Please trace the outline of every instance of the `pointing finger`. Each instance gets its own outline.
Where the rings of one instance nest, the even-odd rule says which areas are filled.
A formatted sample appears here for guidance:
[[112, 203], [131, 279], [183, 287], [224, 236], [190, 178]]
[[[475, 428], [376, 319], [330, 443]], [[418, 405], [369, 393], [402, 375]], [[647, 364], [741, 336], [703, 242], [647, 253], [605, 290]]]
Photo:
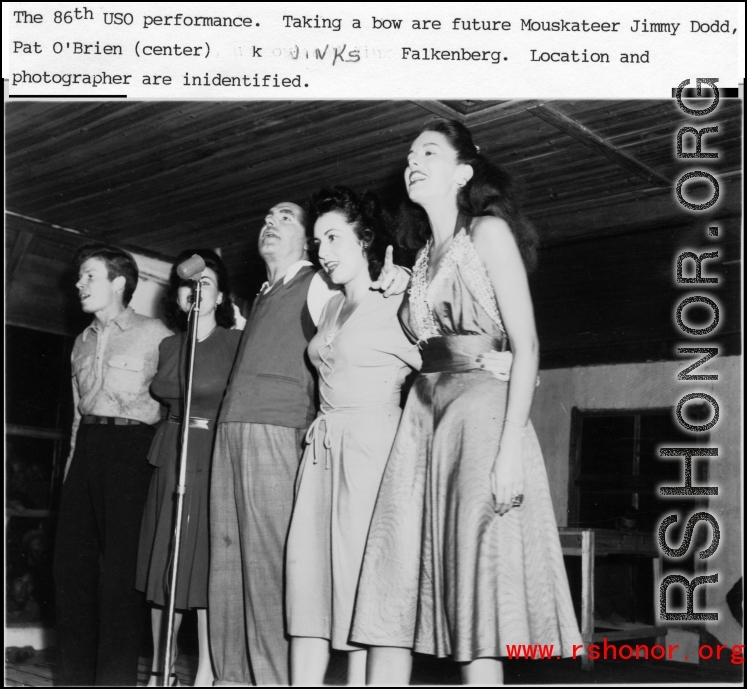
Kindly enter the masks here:
[[393, 246], [389, 245], [386, 250], [385, 257], [384, 265], [382, 271], [382, 272], [387, 273], [392, 269], [393, 265]]

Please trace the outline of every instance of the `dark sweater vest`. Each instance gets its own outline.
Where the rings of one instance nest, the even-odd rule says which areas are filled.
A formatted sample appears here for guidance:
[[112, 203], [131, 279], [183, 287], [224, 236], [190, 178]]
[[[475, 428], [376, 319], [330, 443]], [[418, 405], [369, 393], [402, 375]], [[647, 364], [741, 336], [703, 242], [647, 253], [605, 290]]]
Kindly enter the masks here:
[[315, 417], [314, 378], [306, 353], [307, 344], [314, 335], [315, 328], [306, 304], [310, 283], [316, 272], [314, 268], [305, 265], [287, 284], [276, 284], [270, 292], [257, 296], [243, 334], [238, 354], [219, 416], [219, 423], [232, 422], [267, 424], [302, 429], [308, 427]]

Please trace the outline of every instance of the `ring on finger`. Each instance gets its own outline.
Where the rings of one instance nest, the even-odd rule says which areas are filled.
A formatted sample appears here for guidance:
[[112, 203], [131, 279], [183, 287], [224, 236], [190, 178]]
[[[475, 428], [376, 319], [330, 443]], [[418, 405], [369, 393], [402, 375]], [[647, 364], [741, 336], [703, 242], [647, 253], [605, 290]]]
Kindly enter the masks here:
[[517, 492], [512, 494], [511, 499], [511, 507], [519, 507], [523, 504], [524, 495]]

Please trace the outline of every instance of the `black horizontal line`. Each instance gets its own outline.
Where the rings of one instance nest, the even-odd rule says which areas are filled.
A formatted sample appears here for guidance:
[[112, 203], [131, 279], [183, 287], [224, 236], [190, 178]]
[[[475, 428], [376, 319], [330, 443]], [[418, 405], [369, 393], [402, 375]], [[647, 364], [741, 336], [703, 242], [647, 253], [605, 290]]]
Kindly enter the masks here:
[[32, 94], [16, 95], [11, 94], [8, 98], [31, 98], [38, 99], [75, 98], [87, 98], [104, 100], [102, 99], [127, 98], [127, 95], [110, 95], [106, 94], [98, 95], [82, 95], [78, 94], [60, 95]]
[[[683, 90], [682, 97], [691, 98], [713, 98], [713, 92], [710, 87], [703, 86], [701, 90], [701, 95], [697, 96], [697, 88], [684, 88]], [[718, 87], [719, 96], [722, 98], [738, 98], [740, 89], [732, 87]], [[672, 98], [676, 97], [677, 88], [672, 88]]]

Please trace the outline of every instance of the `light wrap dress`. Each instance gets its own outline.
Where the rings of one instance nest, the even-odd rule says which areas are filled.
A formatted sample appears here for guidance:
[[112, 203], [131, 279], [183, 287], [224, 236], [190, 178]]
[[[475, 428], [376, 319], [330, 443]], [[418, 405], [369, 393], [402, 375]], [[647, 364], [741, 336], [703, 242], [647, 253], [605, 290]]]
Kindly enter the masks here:
[[363, 553], [378, 490], [401, 415], [400, 401], [402, 385], [411, 368], [421, 365], [418, 350], [404, 334], [397, 316], [402, 297], [384, 298], [380, 292], [370, 291], [340, 328], [335, 324], [344, 301], [343, 294], [334, 296], [325, 307], [315, 336], [309, 344], [308, 354], [319, 375], [320, 412], [307, 433], [307, 446], [299, 471], [296, 487], [296, 497], [287, 546], [287, 620], [289, 635], [330, 639], [334, 649], [355, 650], [348, 640]]
[[510, 385], [477, 368], [476, 355], [500, 347], [505, 336], [491, 282], [472, 242], [468, 224], [464, 219], [432, 282], [427, 285], [428, 249], [422, 250], [414, 268], [409, 300], [402, 304], [401, 319], [412, 340], [420, 340], [423, 365], [408, 398], [377, 501], [362, 569], [351, 640], [362, 644], [402, 647], [463, 662], [482, 657], [502, 657], [508, 644], [554, 644], [553, 655], [571, 655], [572, 645], [582, 643], [569, 591], [542, 453], [530, 422], [523, 443], [524, 503], [501, 517], [495, 511], [490, 476], [499, 449]]

